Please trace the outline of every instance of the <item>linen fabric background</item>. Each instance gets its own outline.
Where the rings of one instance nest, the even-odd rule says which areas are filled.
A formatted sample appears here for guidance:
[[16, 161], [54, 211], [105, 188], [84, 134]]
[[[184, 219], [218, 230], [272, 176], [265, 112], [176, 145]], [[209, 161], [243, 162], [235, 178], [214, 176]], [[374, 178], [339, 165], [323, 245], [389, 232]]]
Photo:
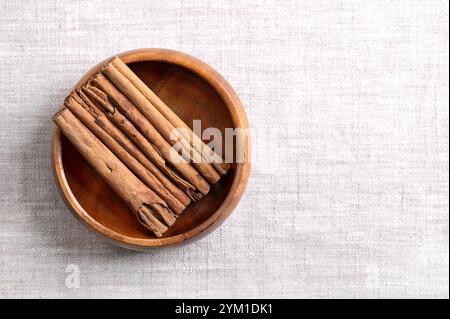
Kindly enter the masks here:
[[[449, 162], [448, 1], [440, 1], [132, 1], [1, 1], [0, 9], [0, 297], [181, 297], [284, 297], [288, 298], [381, 297], [449, 297]], [[96, 63], [117, 53], [143, 47], [158, 47], [174, 49], [196, 56], [218, 70], [233, 86], [243, 103], [252, 127], [252, 172], [245, 195], [231, 217], [215, 232], [193, 244], [149, 253], [138, 253], [118, 248], [100, 240], [75, 220], [64, 205], [53, 180], [50, 160], [51, 116], [61, 105], [65, 96], [82, 75]], [[69, 284], [74, 269], [79, 269], [79, 289]]]

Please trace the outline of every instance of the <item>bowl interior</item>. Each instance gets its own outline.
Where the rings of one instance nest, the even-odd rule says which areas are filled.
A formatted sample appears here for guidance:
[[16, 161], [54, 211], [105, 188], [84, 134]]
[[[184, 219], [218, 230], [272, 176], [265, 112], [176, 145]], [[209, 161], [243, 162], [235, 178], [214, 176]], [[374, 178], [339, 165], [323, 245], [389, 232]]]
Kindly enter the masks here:
[[[130, 68], [170, 107], [192, 128], [192, 120], [201, 119], [202, 130], [208, 127], [213, 127], [221, 129], [223, 139], [225, 127], [234, 127], [231, 117], [224, 102], [212, 87], [203, 79], [187, 69], [177, 65], [164, 62], [148, 61], [128, 64]], [[61, 134], [61, 147], [63, 168], [69, 187], [79, 203], [91, 217], [104, 226], [116, 232], [133, 238], [146, 239], [155, 238], [152, 234], [139, 224], [134, 216], [122, 201], [83, 158], [68, 140]], [[222, 204], [230, 191], [237, 167], [233, 163], [228, 173], [220, 179], [218, 183], [212, 186], [210, 192], [198, 202], [191, 203], [174, 224], [164, 235], [164, 238], [182, 234], [205, 222]]]

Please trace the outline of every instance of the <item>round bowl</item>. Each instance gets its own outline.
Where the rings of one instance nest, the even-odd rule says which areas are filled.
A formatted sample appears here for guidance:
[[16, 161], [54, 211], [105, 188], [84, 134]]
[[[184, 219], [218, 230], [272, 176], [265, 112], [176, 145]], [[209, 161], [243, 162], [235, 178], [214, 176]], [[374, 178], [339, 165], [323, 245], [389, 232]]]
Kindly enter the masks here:
[[[242, 196], [248, 179], [250, 166], [249, 162], [250, 146], [248, 137], [241, 145], [244, 161], [240, 163], [232, 163], [229, 172], [212, 186], [210, 192], [198, 202], [191, 203], [180, 216], [176, 222], [161, 238], [157, 238], [139, 224], [134, 216], [120, 199], [84, 159], [63, 134], [55, 127], [52, 140], [52, 163], [56, 182], [69, 209], [81, 222], [96, 233], [123, 247], [139, 250], [178, 244], [200, 238], [217, 227], [230, 215]], [[215, 127], [224, 132], [225, 128], [248, 128], [247, 118], [239, 98], [226, 80], [208, 65], [191, 56], [175, 51], [163, 49], [140, 49], [118, 55], [145, 83], [191, 127], [193, 119], [201, 119], [202, 128]], [[75, 87], [80, 87], [110, 59], [107, 59], [90, 70]]]

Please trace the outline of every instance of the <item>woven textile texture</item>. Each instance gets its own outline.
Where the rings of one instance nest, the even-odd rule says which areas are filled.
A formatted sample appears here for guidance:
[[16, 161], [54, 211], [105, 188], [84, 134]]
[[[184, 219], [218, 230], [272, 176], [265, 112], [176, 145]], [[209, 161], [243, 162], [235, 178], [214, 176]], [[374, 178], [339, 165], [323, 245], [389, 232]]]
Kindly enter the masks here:
[[[449, 81], [448, 1], [322, 1], [110, 1], [37, 1], [1, 1], [0, 9], [0, 297], [192, 297], [285, 297], [289, 298], [372, 297], [449, 297]], [[81, 76], [96, 63], [117, 53], [142, 47], [159, 47], [179, 50], [197, 57], [214, 67], [228, 80], [242, 100], [252, 128], [252, 172], [245, 195], [231, 217], [213, 233], [190, 245], [147, 253], [138, 253], [118, 248], [99, 239], [74, 219], [65, 206], [55, 186], [50, 163], [51, 116], [60, 106], [65, 96]]]

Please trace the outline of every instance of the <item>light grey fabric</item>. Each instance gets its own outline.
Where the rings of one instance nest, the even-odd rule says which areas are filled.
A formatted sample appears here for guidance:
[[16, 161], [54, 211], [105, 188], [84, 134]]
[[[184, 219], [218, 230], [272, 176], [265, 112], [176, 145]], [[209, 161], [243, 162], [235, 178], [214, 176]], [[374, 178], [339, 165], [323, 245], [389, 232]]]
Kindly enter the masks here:
[[[0, 11], [0, 297], [405, 297], [449, 297], [449, 169], [448, 1], [154, 1], [88, 2], [38, 1], [1, 1]], [[137, 253], [114, 247], [98, 239], [75, 220], [65, 207], [54, 185], [50, 164], [51, 117], [76, 81], [94, 64], [116, 53], [142, 47], [161, 47], [179, 50], [200, 58], [218, 70], [233, 86], [244, 104], [253, 132], [253, 168], [246, 194], [231, 217], [214, 233], [191, 245], [148, 253]], [[79, 289], [71, 279], [76, 273], [79, 268]]]

